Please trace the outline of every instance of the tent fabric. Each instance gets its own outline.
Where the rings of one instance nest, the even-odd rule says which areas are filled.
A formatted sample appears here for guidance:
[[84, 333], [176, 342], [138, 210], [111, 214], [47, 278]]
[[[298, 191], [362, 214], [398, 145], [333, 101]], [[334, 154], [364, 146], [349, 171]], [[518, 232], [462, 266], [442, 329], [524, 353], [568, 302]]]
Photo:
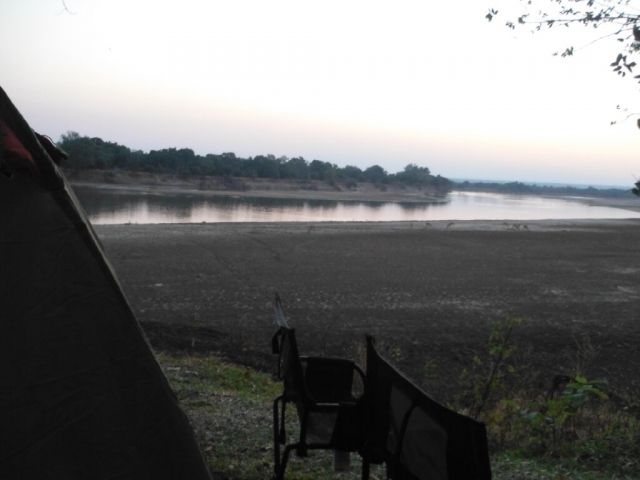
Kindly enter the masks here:
[[34, 133], [0, 88], [0, 323], [0, 479], [211, 479], [189, 423], [155, 358], [92, 228], [66, 180]]
[[366, 439], [363, 454], [366, 462], [386, 464], [388, 478], [400, 480], [490, 480], [491, 475], [486, 432], [484, 424], [450, 410], [433, 400], [379, 355], [374, 346], [374, 338], [367, 336], [367, 374], [365, 392], [366, 418]]

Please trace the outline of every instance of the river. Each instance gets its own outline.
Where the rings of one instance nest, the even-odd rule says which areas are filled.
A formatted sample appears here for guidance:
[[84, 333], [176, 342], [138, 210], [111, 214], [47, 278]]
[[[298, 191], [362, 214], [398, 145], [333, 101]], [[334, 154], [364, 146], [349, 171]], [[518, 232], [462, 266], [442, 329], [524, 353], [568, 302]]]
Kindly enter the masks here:
[[136, 192], [85, 187], [74, 187], [74, 191], [93, 224], [120, 224], [129, 223], [146, 224], [169, 223], [270, 222], [375, 221], [492, 220], [594, 219], [640, 218], [640, 213], [616, 208], [589, 206], [577, 200], [481, 193], [459, 192], [450, 193], [446, 202], [438, 203], [403, 203], [288, 199], [228, 196], [215, 196], [193, 193], [176, 193]]

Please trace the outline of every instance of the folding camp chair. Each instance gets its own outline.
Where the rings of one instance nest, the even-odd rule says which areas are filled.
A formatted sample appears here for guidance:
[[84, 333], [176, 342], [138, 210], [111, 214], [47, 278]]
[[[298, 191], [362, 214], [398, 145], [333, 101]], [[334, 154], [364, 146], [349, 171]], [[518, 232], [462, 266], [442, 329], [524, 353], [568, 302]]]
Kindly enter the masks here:
[[491, 476], [485, 425], [446, 408], [429, 397], [379, 355], [374, 346], [374, 339], [367, 335], [367, 371], [365, 389], [366, 419], [366, 436], [363, 450], [363, 480], [369, 479], [369, 463], [386, 463], [387, 478], [395, 480], [490, 480]]
[[[310, 357], [300, 357], [294, 330], [283, 326], [273, 338], [273, 353], [279, 354], [278, 377], [283, 380], [284, 392], [275, 399], [273, 406], [274, 438], [274, 480], [283, 480], [289, 456], [292, 450], [296, 450], [297, 456], [306, 456], [309, 449], [330, 449], [346, 452], [356, 452], [362, 445], [364, 427], [362, 423], [364, 412], [361, 401], [352, 394], [354, 376], [356, 371], [364, 383], [364, 374], [361, 368], [350, 360], [334, 358]], [[286, 444], [285, 413], [287, 403], [293, 403], [296, 408], [300, 425], [300, 434], [297, 442]], [[285, 445], [284, 452], [280, 456], [280, 444]]]

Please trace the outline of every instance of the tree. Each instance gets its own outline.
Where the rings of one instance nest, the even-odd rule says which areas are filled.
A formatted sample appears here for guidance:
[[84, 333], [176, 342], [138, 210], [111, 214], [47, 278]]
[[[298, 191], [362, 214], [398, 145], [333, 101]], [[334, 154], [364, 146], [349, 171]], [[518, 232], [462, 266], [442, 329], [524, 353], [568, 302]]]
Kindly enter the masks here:
[[[516, 19], [507, 19], [506, 26], [511, 29], [526, 26], [533, 28], [533, 32], [556, 26], [570, 27], [574, 25], [599, 29], [598, 34], [592, 43], [602, 40], [615, 41], [617, 55], [612, 57], [613, 62], [609, 65], [618, 76], [625, 77], [633, 72], [636, 63], [629, 58], [640, 51], [640, 5], [633, 6], [632, 0], [554, 0], [550, 2], [545, 2], [545, 7], [532, 14], [529, 10], [540, 1], [534, 0], [520, 0], [523, 4], [524, 9]], [[557, 52], [553, 54], [564, 57], [573, 56], [575, 51], [574, 46], [569, 46], [561, 53]], [[490, 9], [485, 17], [491, 22], [499, 12], [494, 9]], [[632, 77], [640, 82], [640, 74]]]
[[[519, 27], [532, 27], [534, 32], [557, 26], [569, 27], [574, 26], [590, 27], [599, 30], [592, 43], [603, 40], [615, 42], [616, 47], [612, 56], [612, 62], [610, 66], [615, 74], [622, 78], [631, 77], [637, 64], [632, 59], [640, 50], [640, 2], [629, 0], [555, 0], [542, 2], [538, 0], [520, 0], [523, 8], [517, 18], [506, 20], [506, 26], [511, 29]], [[561, 53], [553, 53], [564, 57], [573, 56], [575, 51], [574, 46], [569, 46]], [[484, 18], [491, 22], [498, 14], [497, 10], [491, 8]], [[640, 186], [637, 182], [633, 193], [640, 197]], [[636, 75], [632, 78], [640, 83], [640, 75]], [[535, 6], [542, 3], [543, 7], [539, 9]], [[636, 122], [640, 129], [640, 118]], [[638, 115], [630, 114], [627, 118]], [[616, 120], [610, 123], [615, 124]]]
[[363, 171], [357, 166], [348, 165], [338, 171], [342, 176], [353, 184], [363, 180], [364, 176]]
[[415, 164], [408, 164], [404, 169], [404, 171], [396, 174], [396, 179], [404, 183], [415, 185], [418, 184], [429, 184], [432, 178], [430, 171], [427, 167], [421, 167]]
[[66, 134], [62, 134], [58, 145], [68, 154], [68, 163], [71, 167], [83, 169], [102, 168], [106, 165], [110, 165], [107, 154], [102, 146], [104, 142], [98, 138], [91, 139], [85, 136], [80, 136], [77, 132], [69, 131]]
[[[632, 0], [554, 0], [550, 2], [545, 2], [546, 7], [532, 14], [528, 9], [541, 2], [534, 0], [519, 0], [525, 4], [525, 10], [515, 19], [507, 19], [506, 26], [512, 30], [519, 26], [529, 26], [538, 31], [558, 25], [568, 27], [575, 25], [580, 25], [596, 29], [605, 30], [604, 34], [599, 34], [593, 42], [606, 39], [616, 40], [618, 53], [611, 66], [614, 72], [623, 77], [635, 67], [637, 63], [628, 61], [628, 55], [636, 54], [640, 49], [640, 5], [633, 6]], [[574, 55], [574, 46], [569, 46], [561, 53], [562, 57]], [[497, 10], [491, 8], [485, 17], [490, 21], [498, 14]], [[638, 80], [640, 75], [634, 77]]]
[[315, 159], [309, 163], [309, 172], [311, 180], [321, 180], [325, 178], [325, 172], [332, 170], [332, 166], [329, 162], [325, 162]]
[[363, 173], [364, 179], [369, 182], [375, 183], [384, 182], [387, 178], [387, 172], [383, 168], [378, 165], [374, 165], [366, 169]]
[[287, 169], [288, 175], [291, 178], [302, 180], [309, 180], [309, 169], [308, 162], [302, 157], [297, 157], [289, 160], [286, 165]]

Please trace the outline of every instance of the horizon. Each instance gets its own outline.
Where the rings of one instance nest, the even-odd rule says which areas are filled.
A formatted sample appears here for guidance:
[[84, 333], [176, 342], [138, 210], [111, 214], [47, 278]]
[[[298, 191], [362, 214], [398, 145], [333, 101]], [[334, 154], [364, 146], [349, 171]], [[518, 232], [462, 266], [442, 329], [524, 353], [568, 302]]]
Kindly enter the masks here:
[[[512, 183], [521, 183], [526, 185], [558, 187], [570, 187], [582, 189], [590, 188], [603, 189], [615, 189], [630, 190], [631, 187], [620, 185], [587, 184], [560, 182], [538, 181], [531, 181], [519, 179], [514, 179], [500, 180], [488, 178], [460, 178], [444, 177], [455, 183], [462, 183], [466, 181], [473, 183], [497, 183], [501, 184]], [[91, 139], [98, 138], [103, 141], [117, 144], [128, 148], [128, 146], [115, 141], [98, 137], [86, 137]], [[220, 155], [224, 153], [236, 153], [234, 152], [227, 151], [217, 153], [209, 152], [200, 156], [213, 155]], [[262, 153], [255, 156], [261, 155], [265, 156], [272, 155], [277, 159], [282, 157], [271, 153]], [[164, 147], [152, 150], [159, 150], [157, 151], [172, 149], [177, 147]], [[395, 174], [403, 171], [404, 167], [394, 172], [387, 172], [390, 174]], [[336, 164], [339, 168], [343, 168], [349, 165], [343, 165]], [[431, 175], [441, 175], [437, 172], [431, 171]], [[362, 170], [375, 165], [366, 165]], [[304, 159], [309, 163], [315, 159]], [[151, 150], [141, 152], [148, 154]], [[238, 157], [241, 158], [254, 158], [252, 157]], [[56, 143], [60, 143], [60, 141], [53, 140]], [[196, 151], [194, 155], [200, 155]], [[74, 132], [82, 136], [79, 132]], [[190, 147], [182, 147], [188, 149]], [[295, 156], [290, 158], [297, 158]]]
[[[383, 2], [326, 2], [321, 5], [303, 5], [287, 1], [261, 2], [246, 0], [230, 3], [192, 0], [181, 3], [113, 0], [107, 4], [81, 0], [66, 0], [67, 12], [59, 0], [7, 0], [1, 4], [0, 54], [4, 64], [3, 88], [34, 129], [55, 139], [70, 130], [145, 151], [188, 147], [201, 156], [213, 152], [233, 152], [244, 158], [278, 151], [277, 156], [297, 157], [365, 168], [376, 164], [393, 174], [413, 162], [445, 177], [484, 178], [495, 180], [586, 185], [632, 185], [640, 171], [634, 154], [640, 143], [640, 133], [632, 120], [621, 123], [628, 112], [640, 111], [637, 83], [618, 79], [608, 66], [618, 52], [605, 42], [587, 46], [593, 39], [592, 30], [579, 28], [549, 30], [532, 35], [525, 29], [512, 31], [502, 25], [520, 6], [507, 0], [467, 3], [458, 0], [435, 6], [414, 1], [392, 6]], [[551, 55], [569, 44], [576, 46], [576, 56], [564, 60]], [[489, 8], [499, 8], [501, 16], [489, 24], [484, 17]]]

